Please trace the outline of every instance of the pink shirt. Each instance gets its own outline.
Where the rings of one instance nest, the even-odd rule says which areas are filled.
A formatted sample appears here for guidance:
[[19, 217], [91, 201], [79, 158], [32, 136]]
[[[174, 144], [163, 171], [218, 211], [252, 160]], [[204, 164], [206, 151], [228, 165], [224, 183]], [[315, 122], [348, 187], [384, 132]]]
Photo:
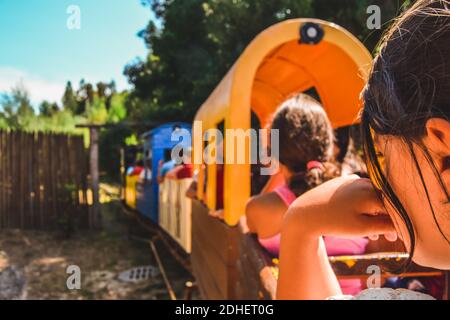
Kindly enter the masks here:
[[[350, 255], [364, 254], [368, 242], [368, 238], [354, 238], [350, 239], [334, 237], [324, 237], [325, 247], [329, 256]], [[280, 244], [280, 233], [272, 237], [264, 239], [258, 238], [259, 243], [271, 254], [278, 257]], [[362, 290], [362, 285], [359, 279], [348, 279], [339, 281], [341, 288], [344, 294], [355, 295]], [[298, 197], [289, 189], [287, 185], [282, 185], [273, 190], [285, 203], [288, 207]]]

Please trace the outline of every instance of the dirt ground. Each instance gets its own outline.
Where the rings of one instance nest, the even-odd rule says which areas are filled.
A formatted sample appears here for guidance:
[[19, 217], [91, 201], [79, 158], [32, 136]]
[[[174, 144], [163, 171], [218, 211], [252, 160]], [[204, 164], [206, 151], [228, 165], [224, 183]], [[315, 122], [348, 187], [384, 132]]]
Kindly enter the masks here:
[[[108, 195], [102, 194], [102, 206], [103, 228], [99, 231], [79, 231], [69, 238], [63, 238], [56, 232], [10, 230], [0, 231], [0, 273], [8, 268], [12, 268], [18, 271], [25, 280], [26, 299], [170, 299], [162, 277], [159, 272], [154, 277], [135, 283], [121, 281], [118, 277], [120, 273], [134, 267], [151, 265], [157, 270], [157, 264], [148, 243], [134, 239], [152, 238], [152, 234], [138, 225], [136, 221], [124, 214], [117, 198], [111, 197], [110, 189]], [[177, 297], [183, 297], [185, 281], [192, 280], [191, 275], [165, 251], [164, 245], [158, 242], [157, 247], [161, 254], [161, 258]], [[69, 265], [76, 265], [80, 267], [81, 273], [81, 290], [68, 290], [66, 283], [68, 276], [66, 270]]]

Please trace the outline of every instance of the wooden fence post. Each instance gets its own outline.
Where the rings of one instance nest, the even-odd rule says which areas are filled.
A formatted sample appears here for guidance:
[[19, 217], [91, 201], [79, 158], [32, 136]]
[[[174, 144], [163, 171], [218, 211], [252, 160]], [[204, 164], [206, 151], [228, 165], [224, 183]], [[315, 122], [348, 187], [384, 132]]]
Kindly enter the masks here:
[[99, 155], [98, 144], [98, 129], [95, 127], [90, 127], [90, 144], [89, 148], [90, 156], [90, 178], [93, 201], [91, 208], [91, 217], [92, 227], [96, 228], [101, 226], [100, 204], [99, 201], [99, 170], [98, 159]]

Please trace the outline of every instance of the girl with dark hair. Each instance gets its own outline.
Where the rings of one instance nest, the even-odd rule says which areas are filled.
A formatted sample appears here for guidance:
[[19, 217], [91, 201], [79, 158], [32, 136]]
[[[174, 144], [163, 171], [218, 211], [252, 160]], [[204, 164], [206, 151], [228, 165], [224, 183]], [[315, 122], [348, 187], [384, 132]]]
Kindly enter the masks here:
[[[369, 174], [372, 181], [354, 176], [338, 178], [325, 183], [298, 198], [290, 208], [283, 223], [280, 268], [277, 295], [279, 299], [320, 299], [341, 294], [337, 280], [328, 262], [322, 236], [383, 236], [394, 241], [398, 235], [410, 252], [410, 259], [420, 265], [442, 269], [450, 269], [450, 64], [450, 2], [446, 0], [419, 0], [397, 20], [386, 34], [373, 65], [370, 77], [363, 93], [364, 107], [361, 116], [363, 142]], [[397, 294], [391, 294], [391, 299], [406, 294], [403, 290]]]
[[[332, 163], [333, 143], [333, 131], [325, 111], [317, 101], [307, 95], [299, 94], [285, 101], [275, 114], [270, 129], [279, 131], [279, 155], [278, 160], [280, 173], [288, 183], [274, 189], [273, 191], [256, 196], [250, 199], [246, 208], [246, 220], [249, 231], [256, 234], [261, 245], [274, 256], [278, 256], [280, 243], [280, 234], [283, 217], [289, 206], [298, 196], [328, 180], [339, 175], [339, 169]], [[368, 240], [364, 238], [347, 239], [331, 237], [325, 237], [325, 246], [329, 255], [336, 255], [359, 254], [364, 253]], [[339, 283], [345, 293], [354, 294], [361, 290], [361, 280], [344, 280]], [[276, 142], [271, 140], [271, 144]]]

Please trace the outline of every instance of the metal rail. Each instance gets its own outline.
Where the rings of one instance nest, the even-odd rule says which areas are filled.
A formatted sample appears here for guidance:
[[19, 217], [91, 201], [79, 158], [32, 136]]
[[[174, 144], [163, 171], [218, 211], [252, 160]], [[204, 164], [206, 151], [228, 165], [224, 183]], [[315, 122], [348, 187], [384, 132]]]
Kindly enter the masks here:
[[170, 283], [160, 258], [153, 239], [149, 241], [150, 246], [157, 262], [160, 271], [167, 289], [171, 300], [177, 300], [175, 293]]

